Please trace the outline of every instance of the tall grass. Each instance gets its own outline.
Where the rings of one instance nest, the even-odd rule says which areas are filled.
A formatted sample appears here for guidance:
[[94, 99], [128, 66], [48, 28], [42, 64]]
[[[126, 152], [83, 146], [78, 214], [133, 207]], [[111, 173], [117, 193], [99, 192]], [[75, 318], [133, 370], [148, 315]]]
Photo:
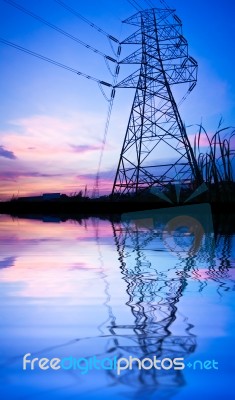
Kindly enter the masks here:
[[[222, 183], [230, 183], [234, 182], [235, 146], [234, 148], [233, 139], [235, 142], [235, 129], [230, 127], [222, 128], [222, 118], [215, 133], [210, 137], [201, 123], [199, 126], [199, 132], [195, 136], [193, 150], [200, 170], [206, 183], [218, 185]], [[203, 140], [203, 144], [201, 139], [206, 139], [207, 143]]]
[[203, 126], [200, 123], [198, 133], [195, 135], [194, 140], [193, 151], [204, 180], [208, 187], [210, 200], [215, 201], [235, 201], [235, 175], [234, 171], [235, 167], [235, 129], [231, 127], [222, 128], [222, 118], [219, 123], [216, 131], [213, 135], [209, 135]]

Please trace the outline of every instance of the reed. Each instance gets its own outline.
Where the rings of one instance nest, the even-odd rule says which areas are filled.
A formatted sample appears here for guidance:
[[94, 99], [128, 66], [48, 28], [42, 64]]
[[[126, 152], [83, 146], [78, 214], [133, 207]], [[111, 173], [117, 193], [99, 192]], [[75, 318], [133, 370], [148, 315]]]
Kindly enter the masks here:
[[[235, 188], [234, 185], [234, 175], [235, 153], [234, 140], [235, 142], [235, 129], [231, 127], [222, 128], [222, 118], [219, 122], [217, 130], [213, 135], [209, 135], [204, 127], [200, 123], [198, 132], [194, 138], [193, 151], [199, 167], [205, 182], [208, 186], [211, 192], [212, 196], [215, 195], [217, 199], [224, 200], [228, 195], [234, 197], [233, 192]], [[205, 145], [205, 138], [207, 143]]]

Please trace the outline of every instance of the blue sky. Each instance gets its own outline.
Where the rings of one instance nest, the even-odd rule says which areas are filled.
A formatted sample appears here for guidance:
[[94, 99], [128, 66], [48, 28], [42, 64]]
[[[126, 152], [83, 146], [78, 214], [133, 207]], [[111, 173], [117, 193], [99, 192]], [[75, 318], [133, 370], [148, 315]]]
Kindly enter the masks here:
[[[86, 184], [91, 191], [97, 168], [104, 131], [108, 105], [97, 84], [0, 43], [1, 70], [0, 91], [1, 117], [0, 128], [1, 198], [18, 194], [40, 193], [47, 191], [74, 192], [84, 188]], [[228, 0], [220, 1], [204, 1], [168, 0], [169, 6], [176, 9], [176, 14], [183, 20], [183, 33], [189, 43], [189, 52], [199, 63], [198, 84], [180, 110], [186, 125], [196, 124], [202, 122], [210, 133], [215, 129], [221, 116], [224, 118], [224, 126], [235, 125], [234, 71], [233, 73], [234, 57], [233, 46], [235, 38], [234, 24], [235, 4]], [[113, 79], [106, 66], [103, 58], [0, 0], [0, 37], [102, 80], [109, 82]], [[64, 2], [109, 33], [121, 40], [134, 31], [133, 27], [120, 23], [137, 11], [125, 0], [86, 0], [64, 0]], [[53, 0], [17, 0], [18, 3], [55, 25], [113, 57], [113, 53], [107, 38], [62, 8]], [[102, 175], [101, 184], [104, 190], [111, 184], [116, 167], [134, 94], [134, 90], [120, 89], [116, 94], [109, 132], [102, 164]], [[122, 66], [120, 78], [127, 76], [133, 68]], [[122, 51], [123, 56], [132, 52], [131, 47], [125, 46]], [[139, 5], [146, 6], [145, 0], [138, 0]], [[161, 4], [156, 0], [152, 0], [156, 6]]]

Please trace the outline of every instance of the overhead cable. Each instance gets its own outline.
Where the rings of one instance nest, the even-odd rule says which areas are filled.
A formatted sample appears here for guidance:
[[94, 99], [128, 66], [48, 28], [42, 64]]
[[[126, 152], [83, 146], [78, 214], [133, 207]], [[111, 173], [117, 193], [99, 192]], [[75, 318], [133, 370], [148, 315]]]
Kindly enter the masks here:
[[53, 0], [57, 3], [79, 18], [88, 24], [93, 28], [107, 37], [112, 41], [119, 43], [119, 40], [117, 39], [113, 36], [104, 31], [104, 30], [93, 23], [79, 13], [75, 10], [60, 0]]
[[128, 3], [134, 8], [138, 11], [141, 11], [139, 9], [139, 5], [137, 9], [137, 7], [138, 6], [134, 5], [134, 2], [133, 4], [131, 0], [127, 0]]
[[32, 12], [25, 8], [20, 5], [14, 1], [12, 0], [1, 0], [7, 3], [25, 13], [29, 15], [35, 19], [39, 21], [53, 29], [76, 42], [95, 53], [100, 55], [106, 59], [108, 59], [113, 62], [117, 62], [116, 61], [113, 57], [108, 56], [102, 52], [86, 43], [74, 36], [65, 31]]
[[27, 49], [12, 42], [6, 40], [0, 37], [0, 42], [7, 45], [38, 58], [43, 60], [47, 62], [67, 70], [81, 76], [93, 81], [97, 82], [97, 83], [105, 86], [112, 87], [112, 84], [100, 80], [96, 78], [79, 71], [66, 65], [49, 58], [44, 56], [40, 54]]

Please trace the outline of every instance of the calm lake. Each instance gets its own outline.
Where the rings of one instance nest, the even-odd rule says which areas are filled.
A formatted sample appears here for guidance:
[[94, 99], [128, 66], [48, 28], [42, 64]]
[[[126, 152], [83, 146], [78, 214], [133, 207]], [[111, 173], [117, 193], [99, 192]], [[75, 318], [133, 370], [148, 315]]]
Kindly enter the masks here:
[[[235, 327], [235, 236], [215, 233], [210, 218], [206, 223], [203, 214], [185, 217], [184, 213], [164, 216], [162, 211], [153, 215], [149, 212], [125, 217], [116, 222], [98, 218], [62, 221], [46, 217], [42, 220], [17, 218], [0, 215], [0, 279], [1, 399], [51, 399], [121, 399], [234, 399], [235, 353], [234, 347]], [[109, 360], [133, 357], [142, 360], [146, 358], [153, 360], [154, 355], [157, 360], [166, 360], [156, 368], [140, 368], [137, 360], [129, 369], [123, 360], [123, 369], [118, 373]], [[36, 361], [33, 369], [29, 361], [23, 370], [23, 357], [29, 353], [28, 361], [34, 358], [63, 359], [64, 367], [56, 370], [52, 368], [41, 369]], [[184, 369], [175, 369], [170, 361], [178, 357], [184, 361]], [[76, 360], [81, 358], [80, 363], [76, 365]]]

